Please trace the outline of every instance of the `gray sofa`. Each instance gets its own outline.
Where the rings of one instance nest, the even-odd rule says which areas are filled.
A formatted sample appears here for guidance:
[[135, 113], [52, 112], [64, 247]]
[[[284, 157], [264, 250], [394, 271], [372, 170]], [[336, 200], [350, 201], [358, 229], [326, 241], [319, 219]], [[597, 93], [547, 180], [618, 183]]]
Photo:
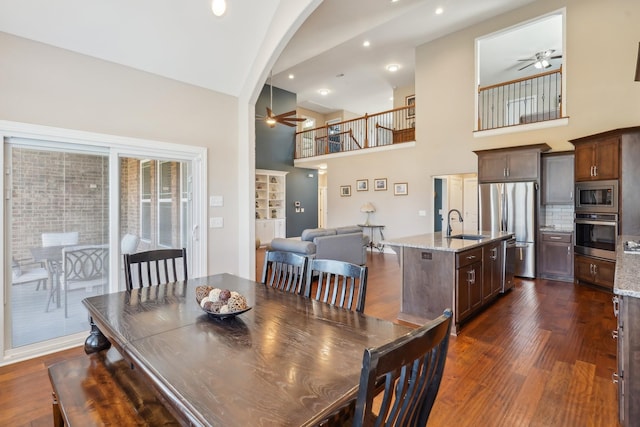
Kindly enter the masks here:
[[358, 225], [325, 229], [320, 228], [312, 229], [305, 229], [302, 233], [300, 240], [287, 238], [275, 238], [272, 240], [269, 248], [273, 250], [292, 252], [304, 255], [311, 258], [328, 259], [338, 260], [360, 265], [366, 264], [367, 247], [369, 243], [369, 237], [363, 234], [362, 230]]

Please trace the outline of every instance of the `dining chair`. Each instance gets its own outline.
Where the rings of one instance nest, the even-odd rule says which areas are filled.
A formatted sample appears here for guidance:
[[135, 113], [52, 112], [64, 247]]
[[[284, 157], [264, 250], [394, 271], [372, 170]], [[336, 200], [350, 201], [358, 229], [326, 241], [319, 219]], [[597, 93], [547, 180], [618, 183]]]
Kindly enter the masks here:
[[[399, 426], [408, 427], [425, 427], [439, 389], [445, 364], [450, 334], [452, 310], [447, 308], [442, 315], [400, 338], [376, 348], [369, 348], [364, 351], [359, 388], [355, 406], [354, 427], [369, 425]], [[379, 410], [374, 403], [374, 397], [380, 404]]]
[[[187, 257], [186, 248], [180, 249], [159, 249], [129, 254], [124, 254], [125, 278], [125, 282], [128, 290], [132, 290], [134, 285], [134, 277], [137, 278], [137, 283], [138, 287], [157, 285], [167, 283], [188, 279], [187, 262]], [[180, 272], [182, 272], [182, 278], [178, 277]], [[180, 258], [182, 262], [176, 263]]]
[[291, 252], [266, 250], [261, 283], [276, 289], [297, 294], [302, 294], [304, 289], [305, 276], [308, 260], [306, 256]]
[[[307, 271], [305, 289], [305, 296], [311, 298], [314, 293], [313, 299], [351, 310], [354, 305], [354, 299], [356, 300], [354, 309], [358, 312], [364, 312], [366, 297], [366, 285], [368, 270], [367, 266], [361, 266], [342, 261], [323, 259], [311, 259]], [[318, 286], [313, 293], [314, 283]]]

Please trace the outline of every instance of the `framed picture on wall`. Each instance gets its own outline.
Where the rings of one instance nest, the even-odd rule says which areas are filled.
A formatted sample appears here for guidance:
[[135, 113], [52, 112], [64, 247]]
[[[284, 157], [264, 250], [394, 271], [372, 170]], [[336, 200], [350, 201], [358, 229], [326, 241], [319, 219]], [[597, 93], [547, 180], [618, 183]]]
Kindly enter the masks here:
[[408, 193], [408, 183], [394, 183], [394, 195], [407, 195]]
[[366, 179], [362, 179], [364, 180], [357, 180], [356, 183], [356, 187], [357, 191], [368, 191], [368, 180]]
[[351, 186], [349, 185], [342, 185], [344, 186], [340, 186], [340, 196], [343, 197], [350, 197], [351, 195]]
[[406, 97], [406, 106], [411, 107], [407, 109], [407, 118], [414, 118], [415, 116], [415, 106], [414, 108], [415, 102], [415, 95], [410, 95]]
[[386, 191], [387, 189], [387, 179], [385, 178], [378, 178], [374, 180], [374, 190], [377, 191]]

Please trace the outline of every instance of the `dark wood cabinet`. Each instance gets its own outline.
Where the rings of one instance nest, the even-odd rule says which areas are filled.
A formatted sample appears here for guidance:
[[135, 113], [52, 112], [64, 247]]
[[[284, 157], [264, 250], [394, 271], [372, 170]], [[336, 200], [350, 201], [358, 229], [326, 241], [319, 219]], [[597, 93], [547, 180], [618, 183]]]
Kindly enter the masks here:
[[542, 160], [541, 201], [543, 205], [573, 205], [574, 201], [574, 152], [561, 152], [559, 153], [550, 153], [542, 155]]
[[[541, 235], [539, 251], [540, 267], [539, 277], [547, 279], [566, 281], [572, 282], [574, 276], [573, 255], [573, 234], [570, 232], [552, 232], [542, 231]], [[593, 268], [589, 267], [589, 274]]]
[[602, 259], [575, 254], [574, 261], [574, 276], [577, 281], [594, 284], [600, 286], [609, 290], [613, 290], [614, 285], [615, 267], [615, 262]]
[[620, 137], [617, 135], [609, 135], [594, 139], [588, 137], [570, 141], [575, 145], [575, 181], [581, 181], [600, 180], [619, 179], [620, 150]]
[[614, 301], [614, 312], [617, 318], [617, 328], [613, 335], [617, 340], [617, 371], [613, 376], [618, 387], [619, 415], [620, 424], [625, 427], [635, 425], [640, 417], [640, 372], [640, 299], [629, 296], [615, 296]]
[[535, 145], [497, 149], [474, 151], [478, 156], [478, 182], [494, 182], [525, 181], [538, 180], [540, 173], [540, 153], [551, 148], [546, 144], [537, 144]]
[[488, 302], [495, 297], [501, 292], [503, 283], [503, 273], [504, 263], [502, 247], [503, 242], [493, 242], [483, 247], [483, 270], [482, 293], [482, 297], [483, 303]]
[[483, 276], [482, 253], [482, 248], [477, 248], [456, 254], [456, 274], [457, 278], [456, 282], [457, 290], [457, 309], [456, 318], [459, 322], [465, 319], [481, 306], [482, 302], [482, 282]]

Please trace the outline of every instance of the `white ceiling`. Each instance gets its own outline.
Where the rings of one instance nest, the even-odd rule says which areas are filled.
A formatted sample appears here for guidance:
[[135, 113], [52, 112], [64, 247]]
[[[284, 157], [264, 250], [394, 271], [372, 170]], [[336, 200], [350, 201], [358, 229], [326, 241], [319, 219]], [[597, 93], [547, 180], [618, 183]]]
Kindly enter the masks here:
[[[227, 0], [227, 13], [219, 19], [210, 12], [210, 0], [0, 0], [0, 31], [5, 32], [235, 96], [246, 93], [250, 70], [270, 62], [262, 59], [268, 47], [270, 55], [278, 46], [265, 43], [275, 28], [296, 26], [296, 17], [305, 15], [306, 7], [313, 7], [317, 0]], [[414, 52], [416, 46], [531, 2], [532, 0], [384, 0], [324, 0], [294, 35], [274, 65], [273, 85], [298, 94], [299, 105], [321, 112], [343, 109], [360, 114], [376, 112], [392, 108], [392, 88], [412, 85], [414, 80]], [[513, 60], [529, 57], [539, 50], [554, 48], [546, 43], [541, 47], [521, 43], [511, 54]], [[384, 67], [390, 63], [398, 63], [402, 68], [392, 75]], [[325, 98], [317, 93], [321, 87], [333, 91]], [[441, 5], [445, 13], [436, 16], [434, 10]], [[372, 45], [365, 49], [361, 44], [366, 38]], [[269, 71], [261, 69], [259, 75], [266, 76]], [[292, 80], [288, 79], [289, 72], [297, 77]]]

